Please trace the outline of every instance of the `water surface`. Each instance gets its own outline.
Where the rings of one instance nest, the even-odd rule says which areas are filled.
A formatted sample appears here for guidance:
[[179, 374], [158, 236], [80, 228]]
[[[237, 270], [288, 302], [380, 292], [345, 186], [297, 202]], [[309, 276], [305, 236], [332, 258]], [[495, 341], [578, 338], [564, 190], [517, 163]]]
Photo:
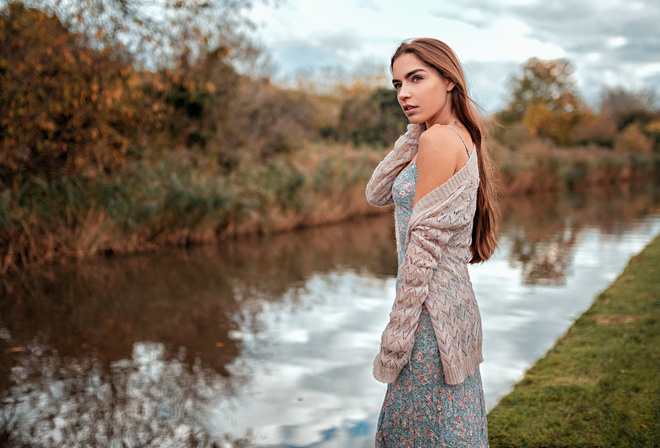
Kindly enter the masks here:
[[[7, 445], [58, 446], [93, 445], [136, 446], [210, 446], [212, 442], [229, 447], [371, 447], [385, 387], [371, 377], [371, 364], [394, 297], [396, 253], [390, 214], [355, 222], [281, 235], [142, 256], [91, 261], [3, 279], [0, 318], [0, 442], [12, 439]], [[469, 268], [483, 319], [485, 360], [481, 368], [488, 408], [492, 407], [590, 304], [595, 296], [617, 276], [631, 257], [660, 232], [659, 202], [652, 188], [593, 193], [570, 197], [539, 196], [506, 202], [500, 250], [489, 262]]]

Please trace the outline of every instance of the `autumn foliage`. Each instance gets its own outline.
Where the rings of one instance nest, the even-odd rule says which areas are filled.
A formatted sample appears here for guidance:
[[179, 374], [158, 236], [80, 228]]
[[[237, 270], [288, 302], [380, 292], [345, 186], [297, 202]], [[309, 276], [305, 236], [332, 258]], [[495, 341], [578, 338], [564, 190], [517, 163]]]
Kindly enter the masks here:
[[[15, 0], [0, 11], [0, 273], [68, 258], [145, 251], [164, 245], [186, 245], [251, 233], [263, 233], [340, 220], [374, 211], [363, 200], [364, 185], [377, 162], [407, 124], [392, 91], [375, 82], [340, 86], [333, 92], [318, 93], [311, 89], [288, 89], [272, 84], [267, 76], [239, 73], [254, 55], [247, 43], [224, 22], [221, 37], [212, 33], [216, 28], [191, 19], [200, 11], [186, 9], [170, 29], [143, 25], [149, 19], [138, 15], [139, 0], [96, 0], [69, 4], [76, 8], [65, 15], [45, 7], [47, 1], [31, 0], [30, 6]], [[493, 153], [508, 194], [627, 180], [652, 173], [660, 150], [660, 118], [649, 93], [615, 89], [605, 90], [600, 110], [592, 110], [577, 94], [569, 61], [529, 60], [512, 82], [511, 102], [495, 116]], [[217, 3], [216, 17], [231, 17], [251, 2]], [[116, 8], [116, 18], [106, 23], [94, 11], [109, 4]], [[164, 2], [176, 12], [186, 8], [186, 2]], [[121, 41], [132, 29], [137, 33], [136, 41]], [[212, 3], [190, 2], [210, 9]], [[137, 28], [122, 28], [124, 21]], [[105, 30], [107, 23], [119, 29]]]
[[531, 136], [548, 137], [561, 144], [566, 144], [571, 142], [573, 138], [573, 127], [579, 120], [585, 108], [576, 91], [572, 77], [572, 67], [567, 60], [544, 61], [536, 58], [530, 58], [524, 66], [522, 75], [514, 77], [512, 81], [512, 96], [507, 108], [500, 113], [500, 117], [506, 122], [514, 122], [522, 119], [528, 129]]
[[620, 88], [603, 88], [600, 110], [594, 110], [586, 104], [577, 91], [572, 64], [565, 59], [549, 60], [531, 58], [522, 66], [522, 73], [511, 78], [511, 96], [508, 105], [495, 115], [502, 128], [498, 134], [501, 140], [527, 140], [537, 138], [549, 140], [560, 146], [594, 144], [604, 147], [645, 152], [660, 151], [660, 141], [653, 132], [653, 124], [658, 118], [658, 111], [654, 111], [655, 94], [647, 90], [633, 91]]
[[101, 171], [111, 170], [123, 163], [130, 139], [150, 117], [135, 111], [144, 108], [140, 103], [143, 95], [140, 86], [142, 79], [122, 57], [120, 50], [95, 51], [87, 46], [81, 36], [69, 33], [57, 18], [40, 11], [27, 8], [19, 3], [11, 3], [0, 17], [0, 44], [4, 50], [0, 58], [2, 85], [0, 104], [0, 140], [2, 145], [0, 168], [3, 178], [16, 183], [19, 173], [36, 173], [59, 172], [70, 176], [89, 165]]

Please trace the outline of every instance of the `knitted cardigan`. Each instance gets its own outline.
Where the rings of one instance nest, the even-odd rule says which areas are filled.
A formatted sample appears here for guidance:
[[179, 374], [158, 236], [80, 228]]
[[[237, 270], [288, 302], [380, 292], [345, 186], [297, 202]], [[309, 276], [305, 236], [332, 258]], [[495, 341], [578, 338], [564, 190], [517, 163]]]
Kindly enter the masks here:
[[[374, 377], [384, 383], [393, 383], [402, 369], [409, 362], [423, 303], [427, 306], [438, 343], [446, 383], [456, 385], [475, 372], [482, 360], [482, 335], [481, 318], [467, 269], [471, 255], [470, 248], [479, 179], [476, 149], [473, 149], [468, 162], [445, 183], [426, 195], [414, 205], [407, 230], [404, 261], [399, 268], [397, 291], [389, 322], [382, 335], [380, 350], [374, 362]], [[377, 167], [366, 189], [367, 201], [373, 205], [383, 207], [393, 203], [392, 186], [397, 176], [411, 161], [417, 152], [420, 134], [424, 131], [423, 125], [409, 124], [406, 133], [397, 140], [393, 149]], [[397, 249], [401, 245], [397, 235]]]

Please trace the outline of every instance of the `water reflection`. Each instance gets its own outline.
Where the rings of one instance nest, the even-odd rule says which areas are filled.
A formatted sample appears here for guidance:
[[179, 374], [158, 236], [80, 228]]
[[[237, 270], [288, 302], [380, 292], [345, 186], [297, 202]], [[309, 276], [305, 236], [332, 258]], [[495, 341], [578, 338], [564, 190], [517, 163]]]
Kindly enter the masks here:
[[[396, 259], [390, 215], [343, 225], [184, 251], [85, 263], [2, 280], [0, 315], [0, 445], [16, 446], [110, 446], [291, 446], [346, 447], [371, 446], [384, 388], [371, 377], [371, 363], [393, 299]], [[599, 289], [611, 281], [629, 257], [660, 230], [656, 197], [652, 188], [645, 191], [592, 192], [590, 196], [518, 198], [505, 206], [501, 251], [494, 260], [471, 271], [484, 319], [485, 358], [482, 370], [489, 407], [505, 392], [531, 362], [546, 351]]]
[[[231, 394], [217, 373], [197, 362], [191, 366], [183, 361], [184, 357], [166, 359], [163, 343], [135, 342], [131, 358], [114, 361], [105, 367], [94, 354], [80, 359], [63, 358], [51, 347], [36, 338], [23, 347], [23, 354], [16, 356], [9, 378], [14, 384], [4, 396], [0, 421], [3, 428], [2, 441], [8, 445], [12, 442], [19, 446], [210, 446], [217, 441], [237, 447], [249, 446], [249, 433], [244, 438], [232, 439], [226, 434], [213, 439], [200, 423], [204, 417], [198, 409], [220, 395]], [[4, 340], [12, 340], [5, 330]]]

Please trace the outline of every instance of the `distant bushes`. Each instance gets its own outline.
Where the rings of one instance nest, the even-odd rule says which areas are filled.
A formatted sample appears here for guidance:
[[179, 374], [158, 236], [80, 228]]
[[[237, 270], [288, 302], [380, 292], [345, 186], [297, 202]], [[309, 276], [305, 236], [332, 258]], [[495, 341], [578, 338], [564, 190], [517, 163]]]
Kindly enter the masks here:
[[87, 257], [92, 255], [129, 253], [152, 250], [163, 245], [184, 245], [214, 241], [220, 238], [247, 234], [280, 231], [306, 225], [339, 221], [353, 215], [370, 213], [370, 209], [363, 198], [363, 185], [378, 157], [372, 153], [351, 150], [348, 146], [311, 146], [297, 156], [281, 157], [262, 164], [243, 163], [227, 176], [219, 168], [211, 169], [205, 166], [207, 159], [193, 160], [186, 151], [175, 151], [162, 155], [158, 161], [128, 160], [111, 175], [93, 178], [82, 175], [51, 177], [32, 175], [21, 179], [21, 186], [17, 193], [5, 188], [0, 195], [0, 272], [7, 272], [25, 266], [36, 266], [56, 260]]
[[607, 186], [636, 179], [652, 177], [660, 168], [660, 153], [623, 150], [614, 151], [608, 148], [591, 145], [580, 147], [562, 148], [548, 141], [536, 140], [522, 141], [515, 151], [502, 146], [496, 146], [492, 149], [498, 170], [502, 191], [506, 194], [516, 194], [573, 189], [588, 186]]
[[342, 103], [337, 128], [338, 138], [359, 145], [364, 144], [380, 146], [390, 146], [405, 130], [408, 120], [402, 113], [396, 95], [393, 90], [381, 87], [368, 91], [359, 92]]

